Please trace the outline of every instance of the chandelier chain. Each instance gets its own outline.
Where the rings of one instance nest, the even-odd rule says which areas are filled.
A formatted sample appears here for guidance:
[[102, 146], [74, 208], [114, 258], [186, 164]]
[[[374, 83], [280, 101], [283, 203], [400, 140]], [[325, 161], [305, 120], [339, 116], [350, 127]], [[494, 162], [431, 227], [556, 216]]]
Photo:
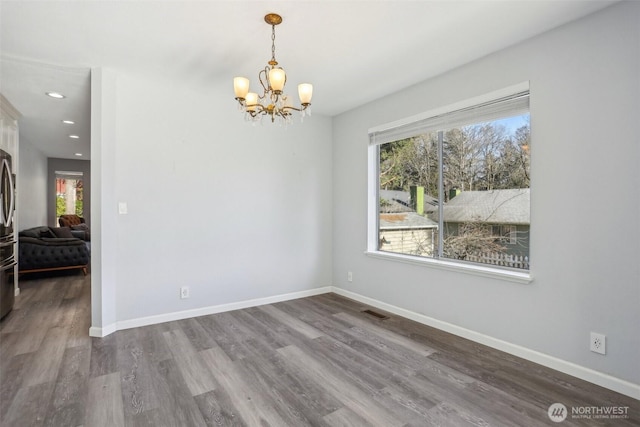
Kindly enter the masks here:
[[272, 25], [272, 38], [271, 36], [272, 42], [272, 59], [271, 59], [276, 65], [277, 63], [277, 62], [275, 58], [275, 25]]

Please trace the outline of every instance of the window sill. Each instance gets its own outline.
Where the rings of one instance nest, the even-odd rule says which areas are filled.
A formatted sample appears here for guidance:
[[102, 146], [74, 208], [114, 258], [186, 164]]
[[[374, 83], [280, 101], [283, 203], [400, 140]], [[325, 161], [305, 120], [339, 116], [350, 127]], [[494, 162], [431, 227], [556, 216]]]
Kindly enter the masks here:
[[488, 266], [466, 264], [449, 261], [432, 259], [380, 251], [365, 251], [365, 255], [373, 258], [401, 262], [452, 271], [503, 280], [524, 284], [529, 284], [533, 279], [529, 272], [522, 272], [499, 269]]

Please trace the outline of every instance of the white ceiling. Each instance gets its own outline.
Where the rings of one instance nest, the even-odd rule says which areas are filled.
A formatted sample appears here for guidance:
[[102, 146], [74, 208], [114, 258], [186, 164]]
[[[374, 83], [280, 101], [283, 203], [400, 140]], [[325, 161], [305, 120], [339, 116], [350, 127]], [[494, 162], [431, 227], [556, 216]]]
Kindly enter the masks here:
[[[266, 13], [275, 12], [283, 16], [283, 23], [276, 28], [276, 58], [287, 72], [289, 88], [306, 81], [314, 84], [313, 114], [335, 115], [424, 80], [608, 6], [616, 0], [590, 1], [579, 0], [549, 1], [540, 0], [340, 1], [336, 0], [296, 1], [11, 1], [1, 0], [0, 5], [0, 90], [22, 113], [21, 136], [50, 157], [75, 158], [74, 153], [83, 152], [83, 159], [89, 159], [90, 111], [90, 67], [108, 67], [122, 72], [152, 73], [206, 90], [228, 83], [229, 108], [235, 108], [232, 90], [232, 77], [243, 74], [256, 85], [257, 73], [271, 57], [270, 27], [262, 20]], [[54, 100], [43, 95], [47, 91], [58, 91], [68, 96], [65, 100]], [[76, 125], [61, 125], [63, 119], [76, 120]], [[69, 140], [70, 133], [79, 134], [80, 140]]]

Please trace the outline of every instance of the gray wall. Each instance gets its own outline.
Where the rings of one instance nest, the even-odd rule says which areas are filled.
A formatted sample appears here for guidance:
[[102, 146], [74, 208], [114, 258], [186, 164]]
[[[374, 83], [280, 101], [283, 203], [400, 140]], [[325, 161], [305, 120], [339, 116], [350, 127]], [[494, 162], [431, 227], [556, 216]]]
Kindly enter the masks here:
[[19, 144], [18, 191], [16, 209], [17, 207], [18, 227], [21, 230], [33, 227], [47, 225], [47, 159], [45, 155], [22, 137]]
[[[245, 122], [228, 94], [228, 87], [203, 87], [196, 90], [174, 81], [165, 81], [160, 76], [130, 74], [122, 70], [107, 70], [101, 96], [98, 87], [93, 88], [91, 109], [102, 117], [92, 121], [92, 157], [96, 198], [93, 205], [94, 223], [101, 235], [95, 241], [92, 228], [92, 294], [94, 306], [101, 305], [101, 312], [94, 311], [93, 327], [112, 331], [113, 323], [145, 318], [161, 321], [167, 314], [310, 290], [331, 285], [331, 134], [331, 119], [315, 114], [300, 124], [299, 119], [287, 129], [270, 123], [254, 126]], [[190, 299], [179, 299], [179, 288], [190, 285]], [[128, 204], [128, 214], [117, 215], [119, 202]], [[171, 101], [167, 102], [165, 87], [171, 87]], [[96, 257], [100, 258], [100, 272], [94, 270]], [[91, 81], [99, 81], [96, 69]]]
[[[640, 385], [640, 333], [640, 262], [640, 150], [638, 124], [640, 113], [640, 3], [622, 3], [570, 24], [334, 118], [333, 159], [333, 284], [346, 290], [617, 377]], [[534, 281], [525, 285], [502, 280], [372, 258], [365, 255], [367, 230], [367, 130], [372, 127], [529, 80], [531, 91], [532, 173], [531, 200], [531, 271]], [[588, 351], [590, 330], [607, 335], [607, 356]], [[347, 282], [347, 271], [353, 271], [353, 282]]]
[[83, 216], [87, 224], [91, 227], [91, 162], [87, 160], [61, 159], [57, 158], [48, 158], [48, 164], [47, 187], [52, 190], [47, 193], [47, 225], [52, 226], [58, 226], [55, 213], [56, 199], [55, 189], [56, 171], [76, 171], [83, 172], [84, 198], [83, 208], [84, 212]]

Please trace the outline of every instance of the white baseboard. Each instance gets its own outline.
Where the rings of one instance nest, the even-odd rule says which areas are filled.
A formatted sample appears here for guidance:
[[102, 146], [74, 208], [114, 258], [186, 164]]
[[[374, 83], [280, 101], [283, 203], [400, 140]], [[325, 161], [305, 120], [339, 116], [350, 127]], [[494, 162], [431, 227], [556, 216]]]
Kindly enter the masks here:
[[125, 320], [116, 322], [114, 329], [103, 335], [92, 335], [90, 330], [90, 336], [105, 336], [117, 330], [127, 329], [178, 320], [201, 316], [236, 310], [301, 298], [332, 292], [332, 286], [325, 287], [273, 296], [236, 302], [181, 311], [139, 318]]
[[352, 292], [336, 287], [332, 287], [332, 292], [389, 312], [470, 340], [522, 358], [606, 388], [640, 400], [640, 385], [629, 382], [589, 368], [584, 367], [546, 354], [498, 339], [464, 328], [395, 306]]
[[116, 324], [111, 324], [101, 328], [99, 327], [93, 327], [95, 326], [90, 327], [89, 332], [89, 336], [94, 337], [101, 338], [106, 336], [112, 333], [116, 332]]

